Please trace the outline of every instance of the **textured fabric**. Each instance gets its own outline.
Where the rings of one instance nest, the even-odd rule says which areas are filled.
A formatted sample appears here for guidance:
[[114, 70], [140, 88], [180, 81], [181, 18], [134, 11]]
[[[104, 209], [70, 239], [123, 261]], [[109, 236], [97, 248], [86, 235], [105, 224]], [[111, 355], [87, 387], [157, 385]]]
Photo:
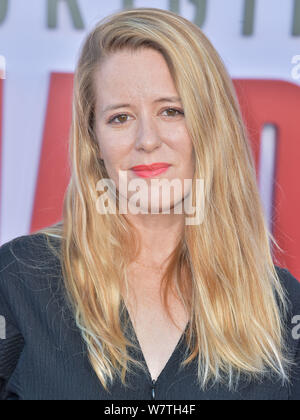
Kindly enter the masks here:
[[[246, 377], [241, 376], [238, 389], [231, 393], [225, 385], [212, 385], [205, 391], [201, 391], [196, 382], [197, 365], [195, 360], [180, 371], [180, 362], [184, 359], [185, 343], [183, 334], [174, 351], [153, 387], [150, 374], [140, 348], [136, 352], [130, 349], [131, 354], [145, 366], [146, 372], [134, 367], [134, 372], [126, 377], [128, 386], [125, 388], [118, 379], [110, 388], [109, 393], [105, 391], [89, 363], [84, 342], [76, 325], [64, 291], [59, 259], [47, 249], [45, 235], [27, 235], [16, 239], [0, 247], [0, 316], [5, 316], [6, 326], [6, 340], [0, 339], [0, 400], [151, 400], [153, 393], [156, 400], [300, 400], [300, 340], [292, 336], [293, 317], [300, 314], [300, 285], [287, 269], [276, 268], [290, 300], [290, 311], [286, 326], [287, 339], [290, 351], [297, 365], [293, 368], [291, 383], [284, 386], [276, 379], [270, 377], [258, 382], [248, 382]], [[137, 341], [128, 312], [123, 313], [129, 324], [128, 334]], [[59, 250], [59, 241], [55, 240], [56, 245]]]

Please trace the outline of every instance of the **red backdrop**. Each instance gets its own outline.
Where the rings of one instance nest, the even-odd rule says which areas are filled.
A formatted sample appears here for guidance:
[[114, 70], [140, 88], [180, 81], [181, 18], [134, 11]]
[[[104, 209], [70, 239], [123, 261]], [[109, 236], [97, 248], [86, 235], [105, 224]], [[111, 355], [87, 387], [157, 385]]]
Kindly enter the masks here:
[[[285, 251], [285, 255], [279, 254], [275, 249], [274, 256], [279, 265], [286, 267], [293, 273], [296, 278], [300, 279], [300, 186], [299, 181], [300, 167], [300, 126], [299, 122], [300, 112], [300, 87], [291, 83], [278, 80], [258, 80], [236, 79], [234, 82], [242, 109], [243, 117], [249, 133], [256, 165], [259, 169], [260, 146], [262, 127], [269, 122], [277, 127], [277, 141], [275, 169], [275, 180], [273, 198], [273, 223], [272, 232], [280, 247]], [[73, 82], [73, 74], [52, 73], [51, 77], [38, 176], [32, 217], [31, 232], [52, 224], [61, 220], [63, 199], [70, 175], [67, 162], [68, 158], [68, 139], [71, 120], [71, 106]], [[3, 81], [0, 80], [0, 142], [2, 129], [2, 99]]]

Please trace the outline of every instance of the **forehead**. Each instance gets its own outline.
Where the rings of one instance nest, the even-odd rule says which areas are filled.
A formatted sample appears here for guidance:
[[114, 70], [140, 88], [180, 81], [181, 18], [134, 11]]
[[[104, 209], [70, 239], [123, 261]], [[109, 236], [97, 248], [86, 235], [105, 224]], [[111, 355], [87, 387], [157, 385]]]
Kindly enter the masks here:
[[163, 95], [168, 96], [176, 95], [177, 93], [174, 83], [167, 64], [162, 54], [153, 49], [148, 48], [144, 48], [136, 51], [124, 50], [113, 53], [99, 66], [95, 74], [95, 83], [97, 102], [105, 102], [115, 100], [127, 100], [130, 98], [151, 98]]

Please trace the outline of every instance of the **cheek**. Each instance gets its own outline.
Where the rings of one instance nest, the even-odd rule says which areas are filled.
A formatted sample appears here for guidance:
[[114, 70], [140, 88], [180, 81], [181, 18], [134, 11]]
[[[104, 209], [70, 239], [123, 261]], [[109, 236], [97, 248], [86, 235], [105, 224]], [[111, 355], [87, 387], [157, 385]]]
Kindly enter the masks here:
[[189, 158], [189, 160], [187, 159], [184, 164], [183, 169], [183, 178], [186, 179], [193, 179], [195, 172], [195, 159], [194, 161], [192, 154]]
[[182, 130], [181, 136], [180, 133], [177, 133], [176, 138], [172, 138], [176, 141], [173, 143], [173, 147], [175, 147], [178, 156], [179, 156], [185, 170], [189, 169], [191, 172], [193, 168], [195, 163], [195, 158], [194, 147], [189, 135], [186, 130]]
[[128, 140], [128, 136], [126, 134], [106, 132], [104, 131], [99, 131], [97, 136], [102, 158], [103, 158], [107, 166], [118, 166], [122, 164], [122, 160], [124, 159], [130, 148], [130, 145]]
[[168, 131], [168, 137], [173, 144], [173, 148], [174, 147], [181, 152], [179, 153], [184, 153], [185, 156], [188, 155], [193, 148], [192, 140], [191, 139], [187, 129], [185, 123], [181, 123], [176, 125], [177, 126], [171, 127]]

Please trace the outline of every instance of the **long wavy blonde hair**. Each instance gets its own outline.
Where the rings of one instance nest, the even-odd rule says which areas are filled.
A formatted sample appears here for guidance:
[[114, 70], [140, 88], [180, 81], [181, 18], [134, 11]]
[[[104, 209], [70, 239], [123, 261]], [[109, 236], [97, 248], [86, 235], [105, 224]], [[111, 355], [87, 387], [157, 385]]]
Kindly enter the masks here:
[[[196, 166], [193, 188], [195, 193], [195, 179], [205, 179], [205, 207], [204, 222], [199, 225], [185, 226], [184, 233], [171, 257], [162, 282], [164, 304], [169, 314], [167, 295], [174, 286], [183, 304], [190, 314], [190, 321], [186, 334], [187, 351], [183, 366], [198, 357], [198, 384], [203, 390], [211, 379], [228, 384], [231, 390], [234, 386], [234, 373], [242, 373], [257, 378], [269, 372], [274, 373], [284, 382], [289, 381], [288, 368], [292, 362], [286, 353], [285, 326], [284, 320], [287, 313], [287, 298], [272, 258], [271, 242], [280, 249], [267, 227], [258, 189], [254, 162], [234, 87], [221, 59], [209, 40], [197, 26], [174, 13], [154, 8], [137, 8], [114, 13], [98, 23], [83, 44], [74, 79], [73, 114], [70, 142], [71, 179], [65, 196], [62, 223], [39, 231], [61, 239], [60, 255], [66, 290], [79, 328], [86, 343], [90, 362], [103, 386], [107, 390], [117, 374], [126, 386], [125, 373], [131, 370], [131, 363], [143, 366], [128, 354], [128, 346], [136, 345], [125, 334], [120, 315], [125, 307], [121, 291], [127, 282], [127, 266], [139, 253], [140, 240], [134, 228], [122, 214], [100, 215], [96, 209], [97, 194], [96, 187], [98, 181], [108, 177], [104, 164], [100, 159], [99, 147], [94, 128], [95, 93], [94, 74], [105, 58], [121, 49], [153, 48], [164, 56], [183, 104], [187, 127], [195, 149]], [[182, 270], [190, 275], [182, 276]]]

